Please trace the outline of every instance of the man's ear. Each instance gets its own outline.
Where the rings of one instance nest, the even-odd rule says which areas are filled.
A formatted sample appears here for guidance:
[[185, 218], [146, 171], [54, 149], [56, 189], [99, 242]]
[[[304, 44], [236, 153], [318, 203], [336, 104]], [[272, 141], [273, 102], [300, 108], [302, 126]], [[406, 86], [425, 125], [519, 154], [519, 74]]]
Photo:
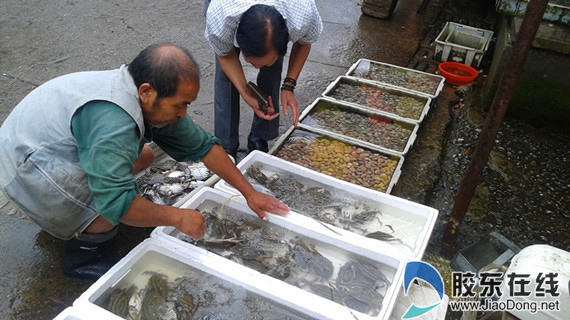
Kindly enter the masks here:
[[156, 90], [148, 83], [142, 83], [138, 90], [141, 103], [141, 104], [145, 105], [152, 104], [157, 94], [156, 95]]

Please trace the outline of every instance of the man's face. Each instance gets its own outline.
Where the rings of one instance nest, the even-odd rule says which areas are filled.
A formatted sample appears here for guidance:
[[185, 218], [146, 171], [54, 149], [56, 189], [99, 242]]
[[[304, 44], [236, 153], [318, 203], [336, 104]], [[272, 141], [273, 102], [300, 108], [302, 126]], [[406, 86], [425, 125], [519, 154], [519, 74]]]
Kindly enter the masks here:
[[[182, 117], [186, 116], [187, 108], [197, 97], [200, 88], [199, 83], [185, 80], [187, 81], [180, 81], [176, 94], [173, 96], [160, 99], [157, 99], [157, 93], [149, 84], [143, 84], [139, 90], [144, 119], [152, 126], [160, 128], [176, 122]], [[146, 85], [149, 87], [142, 88]]]
[[275, 50], [272, 50], [266, 55], [262, 57], [244, 57], [244, 60], [253, 66], [254, 68], [259, 69], [263, 67], [270, 66], [271, 66], [278, 60], [279, 56]]

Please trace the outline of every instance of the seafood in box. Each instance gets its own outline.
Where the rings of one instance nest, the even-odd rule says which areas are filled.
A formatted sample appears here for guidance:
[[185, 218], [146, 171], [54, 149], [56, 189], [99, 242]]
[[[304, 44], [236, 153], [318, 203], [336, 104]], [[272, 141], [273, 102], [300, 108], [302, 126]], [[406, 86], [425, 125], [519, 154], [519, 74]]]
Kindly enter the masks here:
[[[261, 152], [254, 151], [239, 163], [238, 167], [249, 182], [259, 191], [281, 199], [292, 211], [341, 229], [334, 230], [345, 230], [394, 247], [412, 259], [420, 260], [437, 216], [437, 209], [425, 206], [369, 189], [356, 186], [310, 170], [292, 163]], [[219, 181], [214, 187], [233, 195], [240, 193], [224, 181]]]
[[243, 199], [233, 197], [225, 192], [209, 188], [204, 188], [182, 207], [193, 208], [203, 213], [207, 220], [208, 230], [203, 238], [196, 241], [172, 228], [157, 228], [150, 237], [163, 239], [184, 246], [197, 246], [258, 272], [264, 277], [288, 287], [292, 287], [310, 296], [316, 307], [315, 312], [319, 309], [339, 308], [349, 313], [360, 319], [380, 319], [391, 311], [394, 302], [393, 297], [401, 284], [403, 263], [396, 251], [386, 246], [382, 249], [368, 249], [369, 242], [353, 233], [335, 237], [331, 229], [311, 219], [291, 212], [285, 217], [271, 215], [268, 223], [263, 221], [247, 206]]
[[331, 83], [322, 95], [338, 100], [352, 103], [379, 111], [402, 118], [411, 120], [415, 122], [421, 122], [427, 113], [431, 102], [431, 98], [396, 89], [396, 88], [375, 83], [359, 80], [356, 78], [341, 76]]
[[443, 87], [445, 79], [442, 76], [419, 71], [394, 65], [366, 59], [360, 59], [350, 68], [346, 75], [365, 79], [399, 87], [410, 91], [428, 95], [429, 97], [434, 98], [439, 94]]
[[[183, 234], [176, 235], [181, 239], [262, 273], [283, 281], [373, 317], [379, 314], [386, 288], [391, 284], [384, 272], [389, 274], [392, 270], [382, 270], [384, 267], [364, 257], [338, 257], [346, 253], [335, 253], [334, 248], [323, 243], [319, 243], [279, 227], [265, 224], [256, 216], [238, 213], [228, 207], [222, 211], [222, 204], [211, 201], [205, 201], [196, 208], [205, 216], [208, 229], [203, 239], [196, 241]], [[331, 259], [335, 260], [336, 266]]]
[[178, 162], [172, 159], [166, 159], [155, 164], [146, 170], [144, 174], [137, 179], [137, 183], [139, 190], [139, 195], [155, 203], [160, 204], [172, 205], [197, 188], [205, 184], [208, 179], [215, 175], [207, 169], [203, 163], [194, 163]]
[[318, 98], [312, 105], [308, 107], [301, 117], [301, 123], [310, 127], [329, 131], [338, 134], [357, 139], [361, 141], [402, 155], [406, 153], [415, 139], [418, 128], [418, 124], [393, 119], [352, 106], [324, 98]]
[[282, 303], [257, 287], [246, 284], [244, 280], [255, 282], [250, 274], [232, 266], [224, 265], [224, 259], [214, 259], [204, 254], [208, 252], [176, 250], [162, 244], [154, 239], [148, 239], [137, 247], [91, 287], [74, 303], [74, 307], [99, 313], [100, 319], [175, 319], [179, 320], [190, 319], [251, 319], [260, 318], [317, 319], [310, 312], [304, 313], [293, 306]]
[[321, 134], [314, 133], [303, 127], [303, 129], [296, 128], [288, 134], [283, 135], [281, 139], [270, 152], [278, 157], [324, 174], [371, 189], [389, 193], [399, 177], [403, 158], [399, 156], [372, 150], [355, 145]]

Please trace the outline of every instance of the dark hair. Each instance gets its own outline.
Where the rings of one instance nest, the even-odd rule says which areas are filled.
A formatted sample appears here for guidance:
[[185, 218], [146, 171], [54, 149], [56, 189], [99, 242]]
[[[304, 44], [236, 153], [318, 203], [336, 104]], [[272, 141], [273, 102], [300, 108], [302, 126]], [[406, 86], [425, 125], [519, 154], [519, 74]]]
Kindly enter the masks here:
[[[200, 73], [196, 62], [193, 57], [187, 49], [168, 43], [152, 44], [139, 53], [127, 67], [138, 89], [144, 83], [150, 84], [157, 92], [157, 99], [174, 96], [178, 88], [179, 80], [186, 80], [199, 82]], [[176, 47], [179, 50], [169, 50]]]
[[287, 46], [289, 39], [288, 29], [285, 20], [281, 14], [272, 6], [258, 4], [249, 8], [242, 16], [237, 29], [236, 38], [238, 44], [245, 57], [265, 57], [270, 51], [270, 49], [275, 49], [279, 56], [284, 56], [287, 51]]

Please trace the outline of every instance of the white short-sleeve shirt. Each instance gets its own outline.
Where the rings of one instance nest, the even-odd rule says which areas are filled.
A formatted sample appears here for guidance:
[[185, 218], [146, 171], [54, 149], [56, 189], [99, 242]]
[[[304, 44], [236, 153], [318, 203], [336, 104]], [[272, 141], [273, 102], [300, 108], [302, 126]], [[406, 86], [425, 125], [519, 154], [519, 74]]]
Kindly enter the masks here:
[[313, 0], [212, 0], [207, 10], [206, 17], [206, 24], [205, 37], [208, 42], [216, 54], [222, 56], [228, 55], [234, 48], [238, 46], [235, 37], [242, 14], [252, 6], [258, 4], [263, 4], [275, 7], [283, 17], [285, 19], [289, 34], [289, 40], [292, 42], [298, 42], [302, 44], [310, 44], [315, 43], [322, 31], [323, 27], [322, 21], [319, 13]]

